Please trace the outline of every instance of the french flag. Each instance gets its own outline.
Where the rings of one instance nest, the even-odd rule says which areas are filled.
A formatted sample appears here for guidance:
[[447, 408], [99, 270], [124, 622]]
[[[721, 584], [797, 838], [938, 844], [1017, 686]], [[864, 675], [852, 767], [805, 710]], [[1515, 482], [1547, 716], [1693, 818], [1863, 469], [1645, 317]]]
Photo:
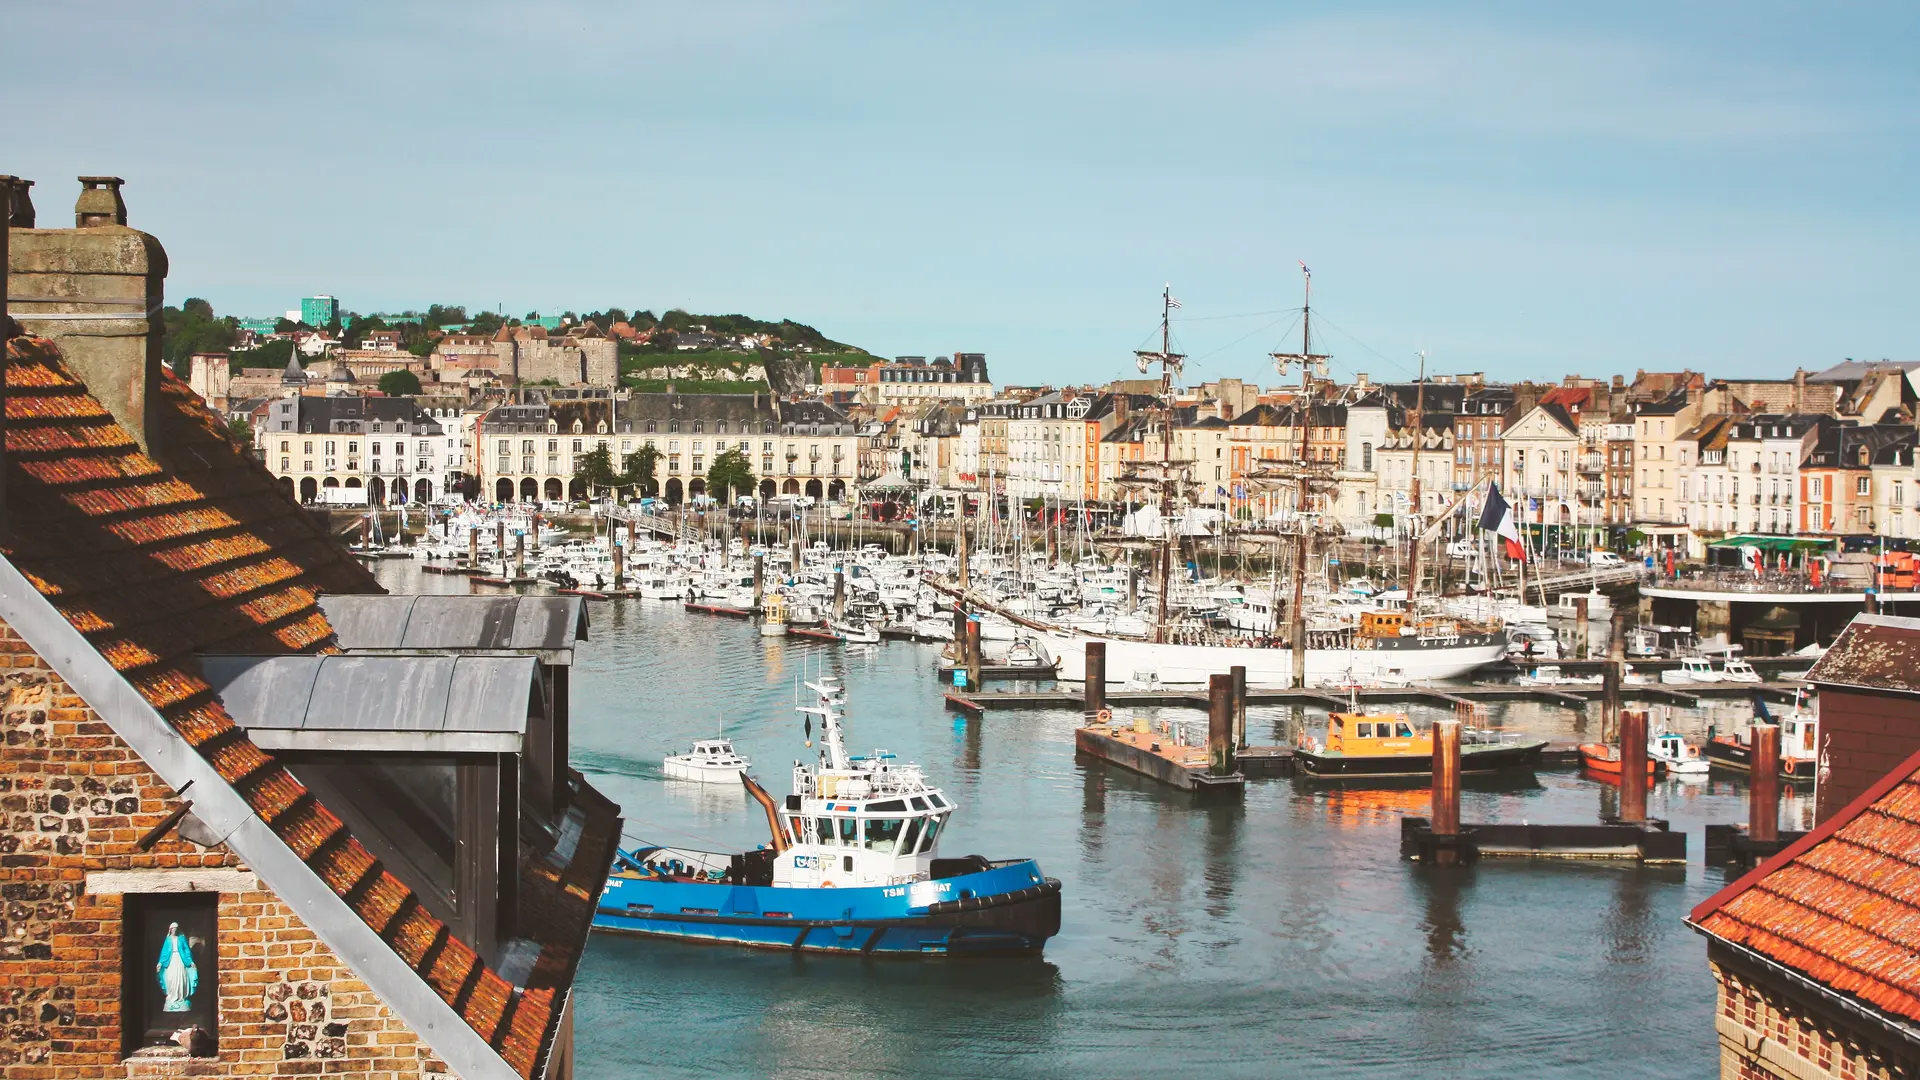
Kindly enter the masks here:
[[1511, 507], [1499, 492], [1497, 483], [1490, 483], [1488, 495], [1479, 522], [1481, 529], [1495, 533], [1504, 539], [1506, 555], [1515, 559], [1524, 559], [1525, 552]]

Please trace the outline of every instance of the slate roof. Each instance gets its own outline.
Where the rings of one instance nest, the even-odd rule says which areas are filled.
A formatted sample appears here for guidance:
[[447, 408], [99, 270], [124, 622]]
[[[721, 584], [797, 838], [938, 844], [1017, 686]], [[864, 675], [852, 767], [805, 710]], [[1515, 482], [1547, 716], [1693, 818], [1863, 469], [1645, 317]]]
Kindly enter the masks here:
[[1688, 923], [1710, 936], [1754, 952], [1843, 997], [1908, 1020], [1920, 1020], [1920, 754], [1915, 754], [1840, 812], [1694, 909]]
[[588, 628], [583, 599], [575, 596], [535, 596], [336, 595], [323, 597], [319, 604], [334, 629], [339, 646], [346, 650], [395, 649], [554, 651], [572, 649], [577, 641], [588, 640]]
[[196, 394], [170, 372], [161, 375], [157, 460], [141, 449], [43, 339], [16, 338], [7, 342], [5, 429], [7, 509], [0, 552], [228, 784], [301, 860], [522, 1076], [531, 1076], [557, 1026], [559, 997], [570, 981], [618, 830], [617, 811], [583, 782], [575, 796], [586, 812], [585, 832], [564, 866], [535, 859], [521, 881], [523, 909], [543, 935], [543, 950], [522, 991], [507, 982], [434, 916], [280, 762], [257, 747], [234, 721], [204, 676], [198, 653], [314, 653], [334, 649], [333, 631], [315, 600], [321, 592], [379, 592], [371, 575], [328, 537], [318, 522], [285, 496], [274, 478], [230, 440]]
[[[262, 731], [333, 736], [336, 749], [458, 750], [521, 753], [530, 709], [541, 692], [537, 660], [530, 655], [295, 655], [202, 657], [203, 672], [229, 713], [259, 741], [267, 741]], [[482, 736], [451, 747], [446, 736]]]

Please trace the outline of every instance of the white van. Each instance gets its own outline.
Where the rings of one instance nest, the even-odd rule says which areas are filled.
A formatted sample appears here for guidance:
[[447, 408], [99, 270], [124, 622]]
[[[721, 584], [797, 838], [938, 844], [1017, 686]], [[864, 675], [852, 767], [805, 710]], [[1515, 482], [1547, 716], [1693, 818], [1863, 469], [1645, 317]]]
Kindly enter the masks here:
[[1600, 550], [1592, 550], [1587, 553], [1587, 564], [1594, 568], [1620, 568], [1628, 565], [1622, 557], [1610, 551]]

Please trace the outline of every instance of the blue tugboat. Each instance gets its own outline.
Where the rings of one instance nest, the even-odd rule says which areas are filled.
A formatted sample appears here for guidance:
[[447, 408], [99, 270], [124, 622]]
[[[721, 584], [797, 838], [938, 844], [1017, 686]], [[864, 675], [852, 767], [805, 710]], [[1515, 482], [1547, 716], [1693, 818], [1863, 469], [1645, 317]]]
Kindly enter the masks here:
[[795, 763], [792, 794], [781, 805], [744, 772], [741, 780], [766, 813], [772, 844], [739, 854], [668, 847], [643, 847], [618, 853], [592, 922], [597, 930], [801, 951], [880, 955], [995, 955], [1039, 953], [1060, 927], [1060, 882], [1044, 876], [1033, 859], [991, 861], [979, 855], [942, 859], [936, 851], [940, 835], [956, 807], [912, 765], [896, 766], [890, 753], [848, 757], [843, 739], [844, 690], [830, 677], [808, 683], [819, 703], [801, 707], [809, 737], [816, 717], [823, 737], [816, 764]]

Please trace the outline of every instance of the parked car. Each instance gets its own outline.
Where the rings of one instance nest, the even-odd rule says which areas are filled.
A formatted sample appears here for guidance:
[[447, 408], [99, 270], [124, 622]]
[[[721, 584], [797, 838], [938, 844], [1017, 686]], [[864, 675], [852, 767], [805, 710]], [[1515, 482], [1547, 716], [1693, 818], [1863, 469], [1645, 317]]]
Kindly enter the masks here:
[[1587, 553], [1587, 564], [1594, 568], [1620, 568], [1628, 565], [1622, 557], [1610, 551], [1600, 550], [1592, 550]]

